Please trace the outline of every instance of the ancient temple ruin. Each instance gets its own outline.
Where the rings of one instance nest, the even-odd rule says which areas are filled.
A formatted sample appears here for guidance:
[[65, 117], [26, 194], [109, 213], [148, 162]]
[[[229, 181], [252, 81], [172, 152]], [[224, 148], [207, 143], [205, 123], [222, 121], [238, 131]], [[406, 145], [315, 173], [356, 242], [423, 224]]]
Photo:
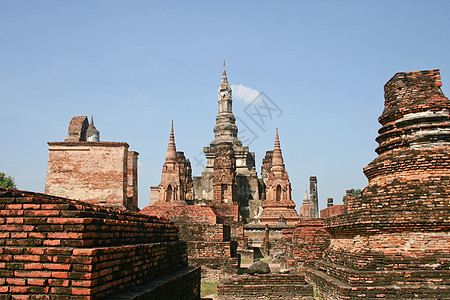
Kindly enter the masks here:
[[[235, 123], [236, 119], [232, 110], [232, 91], [228, 82], [224, 61], [222, 77], [218, 92], [218, 114], [216, 117], [216, 124], [214, 128], [215, 139], [211, 143], [209, 147], [204, 147], [203, 150], [207, 160], [207, 164], [200, 177], [194, 177], [194, 201], [198, 204], [208, 204], [214, 201], [214, 175], [216, 163], [216, 153], [222, 143], [228, 143], [232, 150], [232, 158], [235, 162], [235, 172], [234, 195], [233, 203], [239, 205], [239, 211], [245, 222], [249, 222], [257, 220], [262, 203], [260, 196], [263, 188], [257, 176], [255, 162], [255, 154], [249, 151], [248, 146], [243, 146], [238, 137], [238, 129]], [[219, 187], [216, 184], [216, 192]], [[232, 188], [229, 184], [227, 188]]]
[[450, 200], [450, 101], [441, 91], [441, 78], [438, 70], [398, 73], [385, 84], [385, 108], [379, 120], [382, 126], [376, 139], [379, 145], [376, 150], [378, 156], [363, 170], [369, 181], [359, 197], [348, 197], [346, 213], [326, 220], [325, 228], [331, 235], [330, 244], [324, 255], [308, 273], [308, 281], [314, 285], [321, 296], [330, 299], [386, 298], [391, 299], [450, 299], [449, 265], [450, 257], [450, 238], [449, 234]]
[[187, 204], [187, 201], [192, 200], [192, 174], [190, 161], [184, 157], [184, 153], [180, 151], [176, 151], [173, 123], [172, 121], [168, 147], [166, 154], [166, 159], [162, 169], [161, 182], [159, 186], [151, 186], [151, 196], [152, 204]]
[[276, 129], [275, 143], [272, 158], [271, 166], [266, 186], [266, 199], [263, 204], [263, 210], [259, 218], [262, 224], [274, 225], [279, 223], [293, 225], [297, 223], [299, 218], [298, 214], [295, 210], [295, 204], [292, 199], [291, 192], [291, 186], [288, 174], [286, 171], [282, 155], [278, 133], [278, 129]]

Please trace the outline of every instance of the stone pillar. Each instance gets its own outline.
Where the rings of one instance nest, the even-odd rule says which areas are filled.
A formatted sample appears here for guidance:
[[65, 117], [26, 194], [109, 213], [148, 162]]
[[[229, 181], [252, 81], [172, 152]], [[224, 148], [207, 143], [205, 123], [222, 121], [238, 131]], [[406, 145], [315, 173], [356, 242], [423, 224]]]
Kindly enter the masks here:
[[269, 256], [270, 252], [269, 250], [270, 246], [269, 228], [268, 224], [267, 223], [265, 226], [265, 233], [264, 244], [264, 248], [265, 256]]
[[313, 218], [318, 218], [319, 216], [318, 203], [317, 181], [317, 177], [315, 176], [311, 176], [310, 179], [310, 217]]

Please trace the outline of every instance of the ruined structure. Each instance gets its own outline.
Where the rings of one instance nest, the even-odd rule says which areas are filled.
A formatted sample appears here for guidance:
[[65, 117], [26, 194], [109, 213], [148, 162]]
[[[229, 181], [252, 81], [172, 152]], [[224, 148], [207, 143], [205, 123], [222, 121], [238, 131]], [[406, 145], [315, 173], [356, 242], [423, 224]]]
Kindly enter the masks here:
[[69, 122], [68, 137], [64, 142], [49, 142], [49, 154], [45, 190], [47, 194], [83, 201], [93, 204], [108, 206], [124, 209], [138, 210], [137, 175], [137, 166], [138, 152], [128, 151], [129, 145], [124, 142], [105, 142], [99, 141], [100, 134], [93, 124], [93, 118], [90, 125], [86, 116], [76, 116]]
[[179, 241], [177, 227], [167, 219], [88, 204], [84, 202], [30, 192], [0, 188], [0, 266], [0, 299], [78, 299], [82, 300], [99, 299], [154, 299], [200, 299], [200, 269], [187, 266], [186, 243]]
[[311, 176], [310, 179], [310, 217], [313, 218], [319, 218], [318, 196], [317, 185], [317, 177], [315, 176]]
[[186, 201], [192, 200], [192, 174], [190, 161], [186, 159], [183, 152], [177, 152], [175, 142], [173, 126], [173, 120], [172, 122], [168, 148], [166, 154], [166, 159], [162, 169], [161, 182], [159, 186], [155, 187], [151, 187], [151, 200], [153, 204], [187, 204]]
[[379, 120], [382, 126], [376, 139], [379, 144], [376, 150], [378, 156], [363, 170], [369, 181], [359, 197], [347, 197], [347, 213], [326, 220], [325, 228], [331, 235], [330, 245], [322, 259], [307, 273], [308, 281], [314, 285], [320, 296], [330, 299], [401, 299], [445, 299], [450, 298], [449, 264], [450, 260], [450, 200], [450, 112], [450, 101], [441, 91], [441, 78], [438, 70], [396, 73], [385, 85], [385, 108]]
[[195, 203], [200, 204], [209, 204], [214, 201], [214, 167], [218, 165], [215, 162], [216, 156], [216, 152], [220, 144], [225, 143], [229, 143], [233, 150], [233, 155], [235, 163], [235, 183], [236, 187], [234, 192], [235, 196], [234, 202], [239, 205], [239, 211], [245, 222], [256, 221], [261, 206], [259, 182], [257, 176], [255, 164], [255, 157], [254, 153], [250, 152], [248, 147], [242, 145], [242, 142], [237, 138], [238, 129], [235, 123], [236, 119], [232, 110], [232, 91], [228, 82], [224, 63], [221, 83], [218, 92], [218, 114], [216, 118], [216, 124], [214, 127], [215, 138], [211, 143], [209, 147], [204, 147], [203, 151], [206, 155], [207, 163], [206, 167], [202, 173], [201, 177], [194, 177], [194, 193]]
[[[202, 278], [208, 281], [217, 281], [231, 274], [236, 274], [239, 268], [239, 261], [237, 253], [238, 245], [236, 234], [243, 234], [236, 231], [230, 223], [226, 213], [222, 212], [214, 206], [204, 205], [172, 205], [151, 205], [144, 208], [140, 213], [151, 216], [153, 215], [168, 218], [178, 226], [181, 240], [186, 242], [187, 248], [188, 261], [190, 266], [197, 266], [202, 268]], [[234, 214], [235, 218], [231, 220], [237, 222], [238, 214], [238, 209], [237, 205], [227, 205], [228, 216]]]
[[293, 225], [298, 222], [299, 217], [295, 209], [295, 204], [292, 200], [291, 195], [291, 187], [288, 174], [286, 172], [282, 156], [278, 133], [278, 128], [276, 132], [275, 142], [270, 171], [266, 187], [266, 199], [263, 204], [263, 210], [259, 218], [261, 223], [264, 224], [274, 225], [284, 221], [286, 224]]

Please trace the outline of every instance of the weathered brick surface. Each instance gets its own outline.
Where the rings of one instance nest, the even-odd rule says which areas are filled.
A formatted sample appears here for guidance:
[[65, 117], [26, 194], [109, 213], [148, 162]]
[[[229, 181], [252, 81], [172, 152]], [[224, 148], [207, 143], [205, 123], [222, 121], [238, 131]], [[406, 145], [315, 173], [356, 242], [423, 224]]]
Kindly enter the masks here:
[[203, 205], [151, 205], [146, 207], [140, 211], [142, 214], [149, 215], [160, 216], [169, 219], [173, 222], [182, 223], [190, 223], [188, 222], [207, 224], [216, 224], [220, 219], [211, 206]]
[[292, 239], [293, 248], [291, 257], [303, 263], [307, 264], [316, 259], [321, 259], [324, 250], [328, 248], [330, 241], [330, 234], [324, 229], [323, 219], [316, 218], [314, 219], [302, 220], [296, 224]]
[[[237, 273], [239, 265], [239, 261], [237, 253], [238, 242], [243, 244], [243, 237], [242, 222], [238, 222], [238, 205], [233, 205], [224, 204], [216, 206], [212, 205], [151, 205], [143, 209], [140, 213], [145, 214], [166, 217], [172, 221], [178, 226], [180, 239], [186, 242], [189, 264], [190, 266], [202, 266], [202, 274], [208, 273], [209, 269], [220, 270], [224, 273]], [[237, 229], [240, 225], [241, 230]]]
[[331, 237], [330, 246], [325, 252], [325, 258], [317, 262], [315, 269], [308, 272], [308, 278], [318, 289], [320, 295], [332, 299], [408, 299], [412, 298], [429, 299], [450, 299], [450, 247], [450, 171], [449, 167], [450, 155], [449, 131], [450, 127], [450, 103], [440, 90], [441, 82], [438, 70], [417, 72], [397, 73], [385, 86], [385, 109], [379, 120], [382, 125], [377, 140], [379, 146], [376, 151], [380, 155], [363, 170], [370, 182], [359, 197], [347, 197], [347, 213], [326, 219], [325, 226]]
[[347, 212], [347, 208], [346, 205], [333, 205], [321, 210], [320, 211], [320, 217], [323, 218], [328, 218], [336, 216], [341, 215]]
[[90, 205], [82, 202], [28, 192], [0, 188], [0, 229], [2, 235], [0, 253], [0, 277], [7, 279], [0, 286], [0, 294], [7, 294], [14, 298], [24, 295], [47, 299], [56, 299], [67, 297], [74, 299], [92, 299], [106, 296], [114, 292], [123, 290], [146, 281], [157, 278], [163, 274], [169, 274], [187, 266], [186, 244], [178, 240], [177, 228], [173, 223], [163, 218], [143, 215]]
[[218, 286], [219, 299], [275, 299], [310, 299], [312, 300], [314, 295], [312, 286], [306, 283], [304, 274], [264, 274], [255, 276], [249, 275], [238, 275], [222, 280]]
[[49, 142], [49, 155], [45, 191], [46, 194], [73, 199], [80, 200], [93, 204], [113, 206], [120, 208], [124, 208], [127, 203], [127, 166], [128, 144], [120, 142], [89, 142], [82, 141], [78, 142]]

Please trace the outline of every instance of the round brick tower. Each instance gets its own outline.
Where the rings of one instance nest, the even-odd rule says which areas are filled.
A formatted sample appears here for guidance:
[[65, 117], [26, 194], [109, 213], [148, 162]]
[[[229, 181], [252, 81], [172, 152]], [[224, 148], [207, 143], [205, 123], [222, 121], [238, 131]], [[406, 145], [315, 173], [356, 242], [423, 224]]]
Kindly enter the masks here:
[[308, 274], [309, 281], [316, 286], [320, 295], [328, 299], [413, 299], [450, 299], [450, 278], [449, 274], [450, 256], [450, 167], [450, 101], [442, 94], [440, 74], [438, 70], [396, 73], [385, 85], [385, 108], [379, 120], [382, 126], [376, 139], [379, 145], [375, 151], [380, 155], [363, 170], [369, 181], [359, 197], [347, 199], [347, 214], [327, 219], [325, 227], [331, 235], [331, 242], [323, 257]]

